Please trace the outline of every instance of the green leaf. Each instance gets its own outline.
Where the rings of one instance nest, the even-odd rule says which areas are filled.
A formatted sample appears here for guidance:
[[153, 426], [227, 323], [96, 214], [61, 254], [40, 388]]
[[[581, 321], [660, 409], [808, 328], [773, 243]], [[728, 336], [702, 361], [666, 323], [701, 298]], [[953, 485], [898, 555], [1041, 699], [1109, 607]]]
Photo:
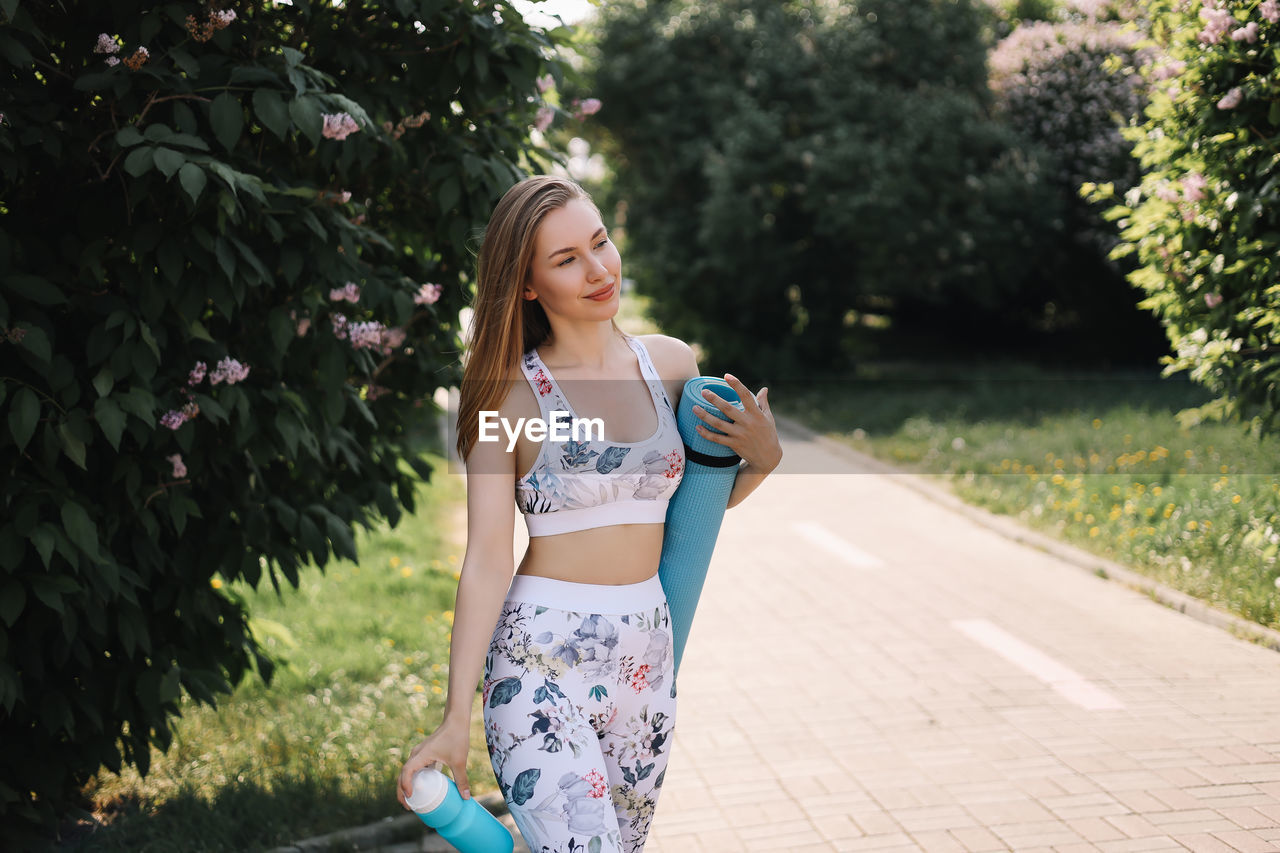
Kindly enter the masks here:
[[0, 8], [4, 13], [10, 23], [13, 19], [19, 4], [19, 0], [0, 0]]
[[208, 180], [203, 169], [195, 163], [187, 162], [180, 168], [179, 177], [181, 185], [195, 204]]
[[145, 141], [145, 137], [133, 125], [128, 125], [116, 133], [116, 143], [123, 147], [131, 147]]
[[333, 546], [333, 551], [337, 556], [344, 557], [353, 561], [357, 561], [357, 554], [350, 527], [334, 514], [326, 512], [326, 528]]
[[26, 595], [23, 585], [16, 580], [10, 580], [0, 588], [0, 617], [7, 626], [12, 626], [23, 610], [26, 600]]
[[303, 96], [292, 99], [289, 103], [288, 111], [293, 122], [307, 137], [314, 145], [318, 145], [322, 138], [323, 124], [322, 111], [314, 98]]
[[155, 166], [167, 179], [171, 178], [186, 161], [185, 156], [179, 152], [169, 148], [160, 147], [155, 150], [154, 158]]
[[182, 133], [176, 133], [165, 141], [169, 146], [178, 145], [193, 148], [203, 151], [209, 151], [209, 147], [206, 141], [192, 134]]
[[193, 338], [213, 342], [213, 338], [206, 328], [197, 320], [193, 320], [190, 325], [189, 333]]
[[210, 109], [210, 119], [215, 135], [220, 143], [229, 151], [233, 149], [240, 136], [243, 125], [243, 109], [238, 99], [229, 92], [223, 92], [213, 99]]
[[124, 164], [124, 170], [134, 177], [140, 177], [150, 169], [154, 163], [154, 147], [144, 146], [133, 150], [126, 158]]
[[52, 305], [66, 303], [67, 299], [59, 288], [47, 279], [33, 275], [21, 273], [5, 276], [4, 283], [10, 290], [31, 301], [41, 305]]
[[21, 345], [26, 349], [46, 363], [51, 362], [51, 347], [47, 336], [44, 330], [38, 327], [28, 327]]
[[158, 361], [162, 359], [158, 344], [152, 333], [149, 325], [145, 322], [139, 321], [140, 336], [155, 356]]
[[67, 457], [83, 469], [87, 471], [86, 460], [86, 448], [84, 442], [75, 436], [66, 422], [58, 425], [57, 432], [62, 441], [63, 449]]
[[53, 610], [59, 613], [64, 613], [64, 607], [59, 589], [52, 578], [46, 575], [32, 576], [30, 587], [36, 598]]
[[50, 523], [43, 523], [30, 533], [30, 538], [32, 543], [41, 557], [45, 567], [48, 568], [55, 544], [55, 528]]
[[254, 94], [253, 101], [254, 111], [264, 127], [278, 138], [283, 140], [287, 135], [290, 125], [290, 116], [288, 107], [279, 93], [269, 89], [257, 89]]
[[94, 405], [94, 417], [115, 451], [119, 451], [119, 445], [126, 420], [126, 415], [116, 403], [109, 397], [102, 397]]
[[96, 526], [84, 508], [73, 500], [66, 500], [61, 506], [61, 519], [65, 530], [70, 540], [95, 561], [99, 559], [98, 532]]
[[143, 135], [146, 140], [153, 142], [160, 142], [165, 141], [174, 135], [174, 131], [165, 124], [157, 122], [147, 126], [143, 132]]
[[34, 59], [29, 51], [22, 43], [11, 37], [6, 33], [0, 32], [0, 52], [12, 65], [25, 71], [34, 63]]
[[100, 397], [105, 397], [111, 391], [114, 386], [114, 376], [109, 366], [103, 367], [91, 382]]
[[9, 414], [9, 428], [20, 453], [25, 449], [33, 434], [39, 417], [40, 405], [36, 395], [30, 388], [23, 388], [14, 395]]
[[178, 700], [180, 693], [180, 677], [181, 671], [179, 667], [175, 665], [168, 670], [164, 675], [161, 680], [159, 688], [159, 698], [161, 702], [172, 702]]
[[235, 271], [236, 263], [234, 254], [226, 239], [219, 237], [216, 242], [215, 247], [215, 255], [218, 263], [224, 273], [231, 282], [235, 282]]
[[437, 195], [437, 200], [441, 213], [450, 213], [461, 198], [461, 184], [455, 176], [451, 176], [443, 182]]

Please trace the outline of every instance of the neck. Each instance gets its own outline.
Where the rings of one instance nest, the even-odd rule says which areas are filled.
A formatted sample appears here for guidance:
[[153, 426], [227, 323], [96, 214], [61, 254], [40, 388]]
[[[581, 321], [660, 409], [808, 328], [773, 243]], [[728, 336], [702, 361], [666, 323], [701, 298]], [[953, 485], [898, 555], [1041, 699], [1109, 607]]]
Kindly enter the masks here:
[[[551, 336], [542, 346], [544, 363], [549, 353], [551, 361], [562, 368], [580, 368], [586, 370], [604, 370], [616, 357], [621, 339], [614, 331], [611, 322], [600, 322], [587, 325], [553, 329]], [[552, 364], [548, 362], [548, 369], [554, 369]]]

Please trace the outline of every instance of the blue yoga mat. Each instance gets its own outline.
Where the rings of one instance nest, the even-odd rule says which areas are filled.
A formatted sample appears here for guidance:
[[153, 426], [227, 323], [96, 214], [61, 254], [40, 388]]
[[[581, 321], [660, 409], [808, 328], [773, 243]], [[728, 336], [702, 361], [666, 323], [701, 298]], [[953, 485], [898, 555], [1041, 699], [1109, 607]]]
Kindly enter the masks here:
[[701, 376], [686, 381], [676, 412], [679, 431], [685, 445], [686, 463], [682, 479], [668, 506], [659, 570], [659, 575], [669, 606], [674, 644], [674, 665], [677, 673], [740, 461], [732, 450], [699, 434], [695, 428], [704, 422], [691, 409], [698, 404], [712, 416], [728, 421], [726, 416], [702, 396], [702, 390], [708, 389], [740, 410], [744, 408], [738, 394], [723, 379]]

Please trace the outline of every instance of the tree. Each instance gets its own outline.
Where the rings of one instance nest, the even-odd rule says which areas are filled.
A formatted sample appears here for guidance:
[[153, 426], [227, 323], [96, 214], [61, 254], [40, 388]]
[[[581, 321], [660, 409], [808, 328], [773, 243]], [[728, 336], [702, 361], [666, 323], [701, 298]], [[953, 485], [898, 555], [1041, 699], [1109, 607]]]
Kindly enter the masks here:
[[1142, 182], [1119, 198], [1114, 184], [1086, 184], [1080, 192], [1092, 201], [1116, 200], [1105, 215], [1119, 225], [1122, 239], [1111, 257], [1137, 256], [1130, 280], [1148, 294], [1142, 305], [1159, 315], [1175, 354], [1162, 359], [1165, 376], [1188, 370], [1191, 378], [1220, 396], [1203, 406], [1179, 413], [1184, 426], [1206, 419], [1244, 421], [1255, 436], [1275, 431], [1280, 400], [1280, 304], [1275, 283], [1280, 261], [1280, 91], [1280, 5], [1275, 1], [1205, 0], [1203, 5], [1177, 0], [1155, 0], [1149, 5], [1153, 20], [1150, 42], [1161, 56], [1142, 70], [1152, 89], [1143, 124], [1125, 131], [1144, 170]]

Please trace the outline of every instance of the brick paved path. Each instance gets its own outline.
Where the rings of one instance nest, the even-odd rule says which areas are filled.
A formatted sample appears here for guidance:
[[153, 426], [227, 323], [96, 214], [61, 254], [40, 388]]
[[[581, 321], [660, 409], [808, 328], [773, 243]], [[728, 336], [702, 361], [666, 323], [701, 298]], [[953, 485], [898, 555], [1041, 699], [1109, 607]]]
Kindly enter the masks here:
[[1280, 851], [1280, 655], [1162, 606], [1143, 595], [992, 532], [906, 487], [897, 477], [858, 472], [854, 463], [794, 437], [782, 423], [786, 455], [783, 466], [740, 506], [728, 511], [680, 676], [675, 746], [647, 852], [768, 850], [1021, 851]]

